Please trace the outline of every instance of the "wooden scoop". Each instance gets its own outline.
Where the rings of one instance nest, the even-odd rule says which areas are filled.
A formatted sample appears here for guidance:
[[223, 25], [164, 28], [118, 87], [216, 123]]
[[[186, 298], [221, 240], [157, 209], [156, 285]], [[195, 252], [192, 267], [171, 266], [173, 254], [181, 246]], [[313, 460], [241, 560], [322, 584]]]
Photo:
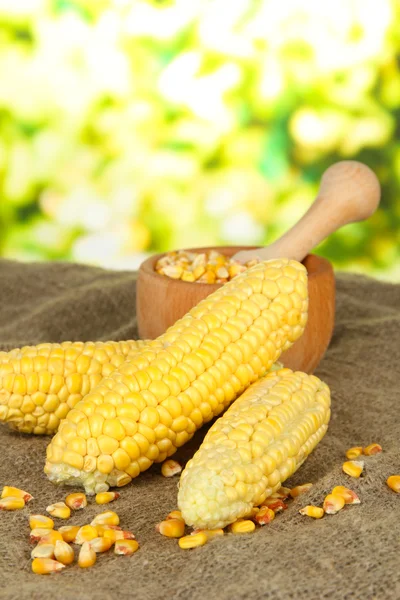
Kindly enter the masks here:
[[323, 174], [318, 195], [310, 208], [298, 222], [280, 238], [267, 247], [251, 250], [240, 251], [232, 257], [244, 263], [256, 257], [262, 260], [266, 260], [284, 257], [294, 259], [300, 262], [319, 244], [331, 234], [347, 224], [367, 219], [374, 213], [380, 203], [380, 185], [376, 176], [370, 168], [358, 161], [342, 161], [331, 166]]

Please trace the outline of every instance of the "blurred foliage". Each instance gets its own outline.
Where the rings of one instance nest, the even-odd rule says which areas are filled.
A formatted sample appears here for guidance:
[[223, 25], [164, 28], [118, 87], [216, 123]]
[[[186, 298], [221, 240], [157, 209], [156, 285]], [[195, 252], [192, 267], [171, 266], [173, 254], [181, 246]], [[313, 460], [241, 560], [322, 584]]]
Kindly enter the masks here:
[[268, 244], [292, 225], [305, 211], [317, 193], [321, 173], [336, 160], [355, 158], [368, 164], [379, 176], [383, 190], [381, 208], [368, 222], [345, 227], [317, 249], [339, 268], [360, 271], [400, 281], [400, 145], [398, 141], [400, 108], [400, 13], [398, 0], [339, 0], [329, 3], [318, 0], [78, 0], [0, 0], [0, 255], [23, 260], [71, 260], [118, 268], [136, 268], [146, 254], [181, 247], [212, 244]]

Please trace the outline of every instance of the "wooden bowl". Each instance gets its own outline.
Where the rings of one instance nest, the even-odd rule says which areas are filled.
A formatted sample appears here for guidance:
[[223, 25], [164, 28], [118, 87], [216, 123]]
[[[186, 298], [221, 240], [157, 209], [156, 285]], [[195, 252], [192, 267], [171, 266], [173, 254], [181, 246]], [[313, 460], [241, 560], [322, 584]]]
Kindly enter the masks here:
[[[136, 303], [139, 335], [141, 339], [153, 339], [164, 333], [166, 329], [187, 313], [197, 303], [223, 285], [220, 284], [195, 283], [172, 279], [154, 272], [155, 263], [164, 255], [159, 254], [150, 257], [140, 266], [138, 278]], [[320, 362], [330, 342], [334, 325], [335, 301], [335, 280], [332, 266], [326, 259], [310, 254], [302, 261], [308, 270], [309, 312], [308, 321], [303, 335], [280, 359], [284, 365], [292, 369], [312, 373]], [[194, 248], [189, 250], [197, 252], [214, 249], [226, 255], [231, 256], [240, 250], [251, 249], [248, 247], [229, 246], [212, 248]]]

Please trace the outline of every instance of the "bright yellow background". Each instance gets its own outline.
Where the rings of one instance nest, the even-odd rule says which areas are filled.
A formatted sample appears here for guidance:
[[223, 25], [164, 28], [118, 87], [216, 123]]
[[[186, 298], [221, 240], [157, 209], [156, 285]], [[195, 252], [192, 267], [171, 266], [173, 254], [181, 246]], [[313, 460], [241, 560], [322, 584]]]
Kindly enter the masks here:
[[365, 272], [378, 277], [400, 280], [400, 148], [398, 137], [400, 106], [400, 14], [397, 0], [186, 0], [164, 1], [114, 0], [0, 0], [0, 255], [23, 260], [71, 260], [118, 268], [135, 268], [148, 253], [181, 247], [212, 244], [265, 244], [271, 242], [297, 220], [314, 198], [322, 171], [337, 160], [355, 158], [370, 165], [381, 179], [383, 193], [381, 208], [369, 222], [346, 227], [318, 249], [339, 268]]

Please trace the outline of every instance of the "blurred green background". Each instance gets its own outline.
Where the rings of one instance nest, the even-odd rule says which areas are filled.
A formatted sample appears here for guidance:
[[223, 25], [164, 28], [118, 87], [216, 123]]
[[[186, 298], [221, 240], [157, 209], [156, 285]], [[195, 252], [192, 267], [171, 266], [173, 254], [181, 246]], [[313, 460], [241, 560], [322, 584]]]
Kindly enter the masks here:
[[400, 282], [400, 155], [399, 132], [400, 100], [400, 3], [396, 0], [338, 0], [330, 3], [313, 0], [0, 0], [0, 256], [24, 260], [69, 260], [116, 268], [136, 268], [147, 254], [174, 248], [213, 244], [268, 244], [292, 225], [305, 211], [317, 192], [321, 174], [335, 160], [360, 159], [376, 171], [384, 190], [380, 209], [368, 222], [345, 227], [317, 249], [338, 267]]

